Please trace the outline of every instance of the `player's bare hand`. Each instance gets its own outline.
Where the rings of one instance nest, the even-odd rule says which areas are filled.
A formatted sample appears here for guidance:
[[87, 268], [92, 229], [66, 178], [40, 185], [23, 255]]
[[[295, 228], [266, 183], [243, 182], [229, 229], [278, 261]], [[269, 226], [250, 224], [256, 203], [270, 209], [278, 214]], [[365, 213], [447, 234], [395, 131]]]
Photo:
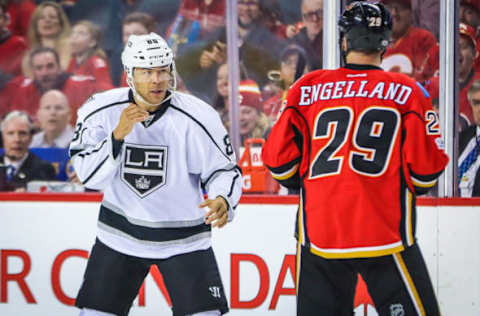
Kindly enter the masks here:
[[141, 122], [148, 118], [149, 114], [147, 111], [142, 109], [136, 105], [132, 103], [128, 107], [123, 110], [121, 115], [120, 120], [113, 132], [113, 135], [116, 140], [122, 140], [131, 132], [133, 128], [136, 123]]
[[223, 198], [219, 196], [215, 200], [208, 199], [203, 202], [198, 206], [201, 208], [206, 207], [210, 208], [209, 209], [205, 216], [205, 224], [212, 224], [212, 227], [217, 227], [221, 228], [227, 223], [228, 217], [228, 206], [226, 202]]

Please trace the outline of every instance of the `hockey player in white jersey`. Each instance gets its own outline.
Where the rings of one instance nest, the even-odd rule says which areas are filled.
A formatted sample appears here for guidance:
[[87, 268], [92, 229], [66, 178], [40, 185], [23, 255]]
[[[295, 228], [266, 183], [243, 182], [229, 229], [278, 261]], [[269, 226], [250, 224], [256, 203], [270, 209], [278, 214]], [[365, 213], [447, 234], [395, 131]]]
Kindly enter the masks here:
[[[104, 190], [98, 221], [97, 237], [89, 258], [83, 281], [75, 305], [81, 309], [80, 315], [127, 315], [140, 287], [152, 264], [156, 264], [162, 274], [171, 299], [174, 316], [192, 315], [213, 316], [228, 313], [228, 306], [216, 261], [211, 246], [211, 228], [223, 226], [232, 219], [241, 194], [241, 173], [227, 133], [217, 113], [212, 107], [195, 97], [175, 91], [175, 66], [172, 52], [164, 40], [154, 32], [148, 35], [130, 36], [121, 57], [127, 76], [128, 87], [115, 89], [94, 95], [79, 109], [76, 130], [70, 146], [70, 154], [77, 176], [87, 188]], [[209, 197], [204, 201], [203, 192]]]

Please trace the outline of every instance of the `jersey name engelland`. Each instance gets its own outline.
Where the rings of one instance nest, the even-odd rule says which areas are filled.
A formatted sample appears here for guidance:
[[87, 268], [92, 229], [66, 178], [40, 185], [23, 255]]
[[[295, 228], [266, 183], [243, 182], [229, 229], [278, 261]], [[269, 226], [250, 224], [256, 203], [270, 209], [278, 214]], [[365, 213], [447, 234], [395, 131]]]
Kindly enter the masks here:
[[358, 87], [352, 87], [358, 82], [354, 80], [349, 81], [341, 81], [321, 83], [311, 86], [300, 86], [301, 94], [299, 105], [304, 106], [310, 105], [320, 100], [325, 101], [334, 99], [349, 98], [374, 98], [388, 100], [394, 100], [397, 104], [404, 105], [412, 92], [412, 88], [406, 85], [393, 82], [387, 83], [380, 81], [371, 92], [365, 89], [365, 88], [369, 82], [368, 80], [362, 80]]
[[120, 88], [94, 95], [79, 109], [76, 130], [70, 146], [70, 154], [77, 175], [87, 188], [105, 191], [99, 214], [97, 237], [111, 248], [130, 255], [148, 258], [162, 258], [210, 247], [211, 227], [204, 223], [205, 210], [197, 207], [203, 200], [202, 186], [210, 198], [224, 197], [229, 205], [228, 217], [230, 222], [241, 195], [241, 175], [227, 134], [216, 111], [206, 103], [190, 95], [174, 92], [172, 98], [143, 123], [137, 123], [130, 134], [126, 136], [118, 154], [114, 157], [112, 133], [119, 121], [122, 111], [133, 99], [129, 88]]

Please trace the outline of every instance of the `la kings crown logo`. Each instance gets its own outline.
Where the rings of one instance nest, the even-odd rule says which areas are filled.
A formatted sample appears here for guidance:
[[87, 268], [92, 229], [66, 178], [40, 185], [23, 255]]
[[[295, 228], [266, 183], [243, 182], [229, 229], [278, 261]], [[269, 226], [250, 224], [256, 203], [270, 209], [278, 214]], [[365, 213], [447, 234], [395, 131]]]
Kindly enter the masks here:
[[142, 198], [146, 196], [155, 190], [163, 186], [166, 182], [167, 146], [151, 146], [130, 144], [126, 144], [125, 149], [125, 154], [123, 159], [121, 177], [128, 187], [133, 190], [136, 194]]

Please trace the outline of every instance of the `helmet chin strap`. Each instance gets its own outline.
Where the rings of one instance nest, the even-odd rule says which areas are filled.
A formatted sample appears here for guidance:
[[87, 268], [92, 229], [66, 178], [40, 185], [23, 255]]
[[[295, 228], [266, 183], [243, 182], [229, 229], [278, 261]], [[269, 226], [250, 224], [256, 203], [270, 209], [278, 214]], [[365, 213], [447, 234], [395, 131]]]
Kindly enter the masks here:
[[[131, 75], [130, 76], [127, 72], [127, 76], [126, 80], [128, 85], [132, 91], [135, 98], [139, 100], [139, 101], [148, 105], [149, 106], [158, 106], [164, 103], [172, 98], [173, 94], [171, 93], [161, 102], [157, 104], [151, 103], [149, 102], [138, 93], [135, 87], [132, 76], [133, 76], [133, 70]], [[172, 86], [169, 87], [169, 90], [174, 91], [176, 90], [177, 83], [175, 73], [174, 75], [175, 68], [172, 64], [171, 68], [172, 78], [173, 81]]]

